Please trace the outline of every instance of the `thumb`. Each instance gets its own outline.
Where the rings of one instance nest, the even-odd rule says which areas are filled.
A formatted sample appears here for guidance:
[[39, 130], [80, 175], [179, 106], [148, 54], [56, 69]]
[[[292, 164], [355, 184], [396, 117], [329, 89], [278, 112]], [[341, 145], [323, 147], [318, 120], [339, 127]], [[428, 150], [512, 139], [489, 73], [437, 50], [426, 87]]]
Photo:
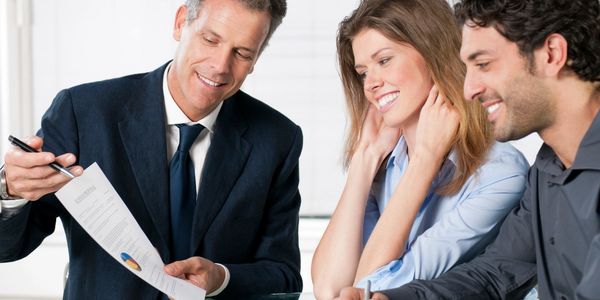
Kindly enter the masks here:
[[184, 263], [181, 261], [176, 261], [164, 266], [164, 271], [168, 274], [175, 277], [179, 277], [179, 276], [184, 274]]
[[178, 276], [183, 275], [189, 273], [193, 273], [192, 271], [196, 268], [194, 263], [194, 259], [192, 258], [187, 258], [189, 259], [174, 262], [165, 266], [165, 271], [170, 275], [174, 276]]

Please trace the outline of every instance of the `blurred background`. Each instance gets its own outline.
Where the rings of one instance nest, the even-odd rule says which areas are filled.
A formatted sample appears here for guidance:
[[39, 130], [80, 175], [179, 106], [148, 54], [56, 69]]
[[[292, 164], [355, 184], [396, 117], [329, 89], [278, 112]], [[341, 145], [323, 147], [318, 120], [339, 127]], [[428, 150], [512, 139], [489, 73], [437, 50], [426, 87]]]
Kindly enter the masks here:
[[[184, 0], [0, 0], [0, 149], [2, 156], [9, 146], [6, 137], [10, 134], [24, 138], [35, 133], [39, 126], [41, 117], [57, 93], [62, 89], [83, 83], [154, 70], [172, 58], [176, 44], [171, 36], [176, 9]], [[336, 65], [335, 44], [337, 24], [357, 6], [358, 0], [329, 1], [307, 0], [288, 0], [288, 14], [243, 86], [243, 90], [280, 111], [303, 128], [304, 146], [300, 162], [300, 189], [302, 197], [300, 230], [302, 259], [302, 272], [306, 292], [313, 291], [310, 279], [310, 262], [314, 249], [335, 206], [345, 179], [342, 164], [342, 147], [347, 123], [342, 89]], [[63, 273], [68, 259], [64, 233], [59, 222], [54, 234], [45, 240], [41, 247], [28, 257], [18, 262], [0, 264], [0, 299], [60, 299], [62, 295]], [[535, 134], [514, 143], [532, 163], [541, 141]]]

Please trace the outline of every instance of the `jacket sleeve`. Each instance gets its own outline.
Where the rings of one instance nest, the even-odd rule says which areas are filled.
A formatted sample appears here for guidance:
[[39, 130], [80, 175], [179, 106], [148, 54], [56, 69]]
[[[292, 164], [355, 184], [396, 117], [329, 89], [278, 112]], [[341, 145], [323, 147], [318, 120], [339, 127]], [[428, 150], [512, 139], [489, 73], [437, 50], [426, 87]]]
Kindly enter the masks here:
[[[0, 262], [14, 261], [25, 257], [38, 247], [46, 237], [54, 232], [56, 220], [60, 213], [62, 206], [52, 192], [36, 201], [28, 203], [14, 215], [6, 219], [0, 218]], [[77, 134], [74, 116], [69, 93], [65, 90], [59, 93], [42, 119], [42, 127], [37, 135], [44, 138], [44, 151], [50, 151], [56, 155], [60, 155], [67, 152], [74, 152], [75, 138]]]
[[302, 280], [300, 274], [300, 255], [298, 243], [298, 231], [300, 196], [298, 188], [299, 180], [299, 158], [302, 147], [302, 134], [300, 128], [296, 126], [295, 136], [287, 155], [272, 183], [267, 200], [268, 204], [265, 213], [264, 228], [262, 237], [258, 243], [254, 257], [255, 261], [247, 264], [225, 264], [231, 275], [231, 280], [226, 288], [218, 297], [230, 298], [242, 291], [247, 294], [249, 290], [256, 294], [264, 294], [278, 292], [302, 292]]
[[512, 211], [505, 220], [496, 239], [488, 248], [486, 252], [470, 262], [459, 265], [436, 279], [427, 281], [423, 280], [416, 280], [399, 288], [381, 292], [391, 299], [522, 299], [537, 282], [536, 271], [535, 244], [531, 224], [531, 198], [527, 189], [519, 206]]

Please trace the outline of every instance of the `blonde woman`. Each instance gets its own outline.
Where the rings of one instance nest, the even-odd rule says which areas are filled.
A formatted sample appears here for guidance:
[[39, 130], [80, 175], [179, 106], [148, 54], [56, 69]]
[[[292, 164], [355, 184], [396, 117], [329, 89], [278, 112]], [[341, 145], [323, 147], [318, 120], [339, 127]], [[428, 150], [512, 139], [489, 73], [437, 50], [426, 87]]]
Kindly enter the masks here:
[[346, 150], [347, 181], [336, 209], [315, 253], [312, 264], [312, 277], [316, 298], [330, 299], [338, 295], [341, 288], [353, 285], [362, 286], [369, 280], [374, 291], [401, 285], [414, 279], [430, 279], [438, 276], [460, 262], [468, 261], [483, 250], [495, 237], [500, 223], [511, 209], [517, 205], [523, 191], [528, 164], [522, 155], [510, 145], [493, 142], [491, 128], [486, 113], [479, 104], [463, 101], [462, 90], [465, 71], [459, 57], [460, 33], [447, 3], [443, 0], [366, 0], [340, 24], [337, 42], [338, 56], [351, 124]]

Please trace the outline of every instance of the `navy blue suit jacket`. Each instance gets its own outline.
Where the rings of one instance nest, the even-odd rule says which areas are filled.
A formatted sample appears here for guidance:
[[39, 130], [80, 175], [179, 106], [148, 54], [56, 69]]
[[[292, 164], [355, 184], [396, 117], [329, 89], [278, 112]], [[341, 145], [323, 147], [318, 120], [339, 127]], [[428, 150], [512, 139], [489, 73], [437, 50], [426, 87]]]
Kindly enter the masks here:
[[[224, 102], [216, 122], [214, 135], [205, 161], [193, 224], [192, 251], [197, 255], [226, 265], [231, 274], [231, 282], [219, 298], [241, 298], [247, 294], [302, 291], [298, 242], [298, 213], [300, 204], [298, 162], [302, 146], [302, 134], [300, 128], [275, 110], [240, 91]], [[78, 157], [77, 163], [85, 167], [97, 162], [166, 263], [171, 262], [169, 243], [170, 238], [169, 187], [165, 112], [162, 87], [163, 74], [166, 64], [153, 72], [82, 85], [61, 91], [44, 116], [39, 134], [44, 137], [44, 149], [59, 155], [70, 151]], [[164, 296], [124, 268], [104, 251], [69, 214], [53, 194], [26, 205], [19, 214], [0, 222], [0, 261], [13, 261], [27, 256], [54, 230], [56, 218], [61, 217], [67, 237], [70, 262], [70, 274], [64, 293], [64, 299], [156, 299]]]

